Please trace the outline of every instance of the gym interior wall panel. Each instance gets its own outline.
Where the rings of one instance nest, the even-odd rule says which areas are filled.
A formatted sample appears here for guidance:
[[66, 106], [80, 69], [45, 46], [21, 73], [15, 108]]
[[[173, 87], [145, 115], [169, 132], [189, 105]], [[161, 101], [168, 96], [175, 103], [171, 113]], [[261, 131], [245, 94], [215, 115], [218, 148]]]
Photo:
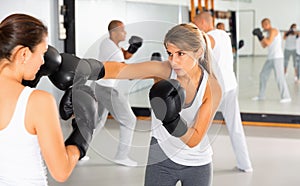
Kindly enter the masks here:
[[[151, 56], [153, 52], [158, 52], [162, 54], [163, 60], [166, 60], [168, 56], [167, 55], [164, 47], [163, 42], [164, 37], [168, 30], [177, 24], [183, 22], [188, 22], [189, 17], [188, 6], [177, 5], [163, 4], [149, 3], [127, 2], [126, 5], [126, 18], [127, 22], [126, 27], [127, 35], [128, 39], [124, 42], [119, 44], [125, 48], [129, 47], [128, 46], [128, 40], [132, 35], [138, 35], [142, 37], [144, 42], [142, 47], [138, 51], [127, 63], [133, 63], [137, 62], [150, 60]], [[122, 84], [123, 90], [126, 91], [129, 97], [130, 104], [134, 107], [141, 108], [149, 108], [150, 106], [148, 98], [149, 90], [153, 84], [153, 80], [136, 80], [132, 81], [128, 81], [127, 83]]]
[[105, 34], [107, 34], [107, 27], [110, 21], [114, 19], [120, 20], [126, 23], [126, 11], [125, 0], [75, 0], [75, 19], [76, 23], [75, 26], [76, 30], [75, 34], [76, 44], [76, 54], [80, 57], [91, 57], [98, 58], [98, 51], [99, 39], [104, 37]]
[[254, 24], [255, 18], [255, 14], [254, 10], [242, 10], [238, 12], [239, 20], [239, 40], [244, 40], [245, 45], [239, 50], [239, 55], [246, 55], [246, 56], [250, 55], [254, 55], [254, 43], [256, 38], [254, 38], [251, 31], [252, 31]]
[[[50, 0], [13, 0], [0, 0], [0, 20], [2, 20], [9, 15], [15, 13], [23, 13], [28, 14], [37, 18], [41, 20], [48, 28], [48, 38], [49, 44], [57, 48], [60, 52], [64, 52], [61, 49], [63, 48], [62, 43], [58, 38], [57, 19], [57, 5], [54, 1]], [[61, 98], [61, 93], [46, 77], [41, 79], [40, 83], [38, 84], [37, 88], [44, 90], [50, 93], [55, 97], [57, 101]]]
[[51, 0], [42, 0], [44, 1], [36, 0], [1, 0], [0, 3], [0, 20], [2, 20], [9, 15], [15, 13], [23, 13], [28, 14], [37, 18], [41, 20], [45, 24], [46, 24], [49, 30], [49, 40], [51, 44], [52, 42], [52, 35], [53, 29], [53, 25], [51, 21], [51, 11], [52, 13], [54, 7], [51, 6]]
[[[188, 0], [163, 0], [165, 1], [159, 0], [125, 0], [128, 2], [143, 3], [149, 3], [163, 5], [174, 5], [189, 6], [190, 1]], [[196, 4], [196, 1], [195, 2]]]

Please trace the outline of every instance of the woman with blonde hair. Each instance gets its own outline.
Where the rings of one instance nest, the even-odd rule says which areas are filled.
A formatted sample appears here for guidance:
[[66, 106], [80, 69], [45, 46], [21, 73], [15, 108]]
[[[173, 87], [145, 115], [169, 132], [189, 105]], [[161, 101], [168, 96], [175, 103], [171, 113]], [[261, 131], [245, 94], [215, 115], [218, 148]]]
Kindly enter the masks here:
[[187, 24], [179, 24], [170, 29], [166, 35], [164, 40], [164, 44], [168, 54], [168, 60], [163, 62], [156, 61], [152, 61], [133, 64], [126, 64], [110, 62], [104, 62], [106, 74], [104, 78], [133, 79], [150, 78], [157, 77], [161, 79], [152, 86], [149, 94], [150, 102], [152, 109], [152, 137], [149, 152], [148, 163], [146, 169], [145, 182], [145, 186], [174, 185], [179, 181], [185, 186], [207, 186], [211, 184], [212, 176], [212, 149], [210, 145], [207, 133], [220, 102], [222, 95], [220, 86], [210, 67], [210, 45], [209, 40], [206, 34], [198, 29], [194, 24], [189, 23]]

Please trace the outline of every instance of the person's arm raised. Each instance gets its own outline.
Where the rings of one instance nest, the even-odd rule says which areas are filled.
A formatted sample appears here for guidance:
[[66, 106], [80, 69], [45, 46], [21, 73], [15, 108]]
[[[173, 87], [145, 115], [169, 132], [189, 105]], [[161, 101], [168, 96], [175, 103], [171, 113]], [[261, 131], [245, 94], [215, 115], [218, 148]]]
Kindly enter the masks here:
[[269, 35], [262, 40], [261, 43], [262, 47], [264, 48], [268, 46], [272, 43], [274, 39], [277, 35], [278, 34], [279, 34], [278, 30], [277, 30], [273, 28], [269, 31]]
[[127, 64], [107, 61], [108, 62], [104, 62], [105, 74], [104, 79], [145, 79], [149, 78], [158, 77], [165, 79], [167, 79], [169, 76], [171, 72], [171, 67], [168, 61], [163, 62], [157, 61], [150, 61], [138, 63]]

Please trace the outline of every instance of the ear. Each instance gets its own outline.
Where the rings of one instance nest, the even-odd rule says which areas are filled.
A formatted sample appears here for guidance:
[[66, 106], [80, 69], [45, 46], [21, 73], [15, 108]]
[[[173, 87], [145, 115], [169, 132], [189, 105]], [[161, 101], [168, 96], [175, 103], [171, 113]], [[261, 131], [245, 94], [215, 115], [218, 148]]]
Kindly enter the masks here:
[[201, 49], [197, 49], [199, 50], [195, 52], [195, 57], [198, 59], [202, 57], [203, 50]]
[[16, 56], [18, 60], [19, 61], [23, 64], [25, 64], [30, 58], [32, 54], [32, 53], [28, 47], [22, 47], [17, 51]]

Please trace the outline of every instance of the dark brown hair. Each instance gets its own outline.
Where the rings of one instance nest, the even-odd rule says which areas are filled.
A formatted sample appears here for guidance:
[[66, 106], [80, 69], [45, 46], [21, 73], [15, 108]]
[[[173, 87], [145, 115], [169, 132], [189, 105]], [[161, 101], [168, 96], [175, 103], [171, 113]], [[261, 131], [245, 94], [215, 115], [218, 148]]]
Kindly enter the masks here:
[[0, 24], [0, 59], [4, 58], [9, 59], [12, 51], [16, 46], [21, 45], [29, 48], [33, 52], [35, 48], [38, 44], [42, 42], [43, 38], [48, 34], [47, 27], [39, 20], [29, 15], [23, 14], [12, 14], [5, 18]]

